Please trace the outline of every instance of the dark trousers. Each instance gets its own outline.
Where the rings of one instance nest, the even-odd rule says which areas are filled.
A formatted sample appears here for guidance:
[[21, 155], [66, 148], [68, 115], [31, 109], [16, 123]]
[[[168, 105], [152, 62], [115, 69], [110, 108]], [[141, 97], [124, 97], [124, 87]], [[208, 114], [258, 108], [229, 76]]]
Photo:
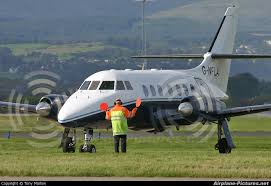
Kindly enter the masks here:
[[117, 135], [115, 136], [114, 137], [114, 144], [115, 152], [117, 152], [118, 154], [119, 150], [119, 143], [121, 140], [121, 152], [126, 152], [127, 136], [128, 135]]

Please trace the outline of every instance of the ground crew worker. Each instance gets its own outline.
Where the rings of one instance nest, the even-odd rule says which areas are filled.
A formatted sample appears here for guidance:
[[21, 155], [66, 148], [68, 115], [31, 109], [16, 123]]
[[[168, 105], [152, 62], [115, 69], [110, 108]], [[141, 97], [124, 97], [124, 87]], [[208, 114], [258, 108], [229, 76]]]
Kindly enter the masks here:
[[119, 151], [119, 143], [121, 139], [121, 152], [126, 152], [127, 136], [128, 125], [127, 122], [127, 118], [133, 118], [135, 115], [137, 110], [136, 106], [132, 111], [130, 111], [126, 108], [122, 106], [122, 102], [120, 98], [118, 98], [114, 103], [115, 106], [109, 111], [108, 109], [106, 112], [106, 118], [107, 120], [111, 120], [113, 133], [114, 140], [114, 144], [115, 152], [118, 153]]

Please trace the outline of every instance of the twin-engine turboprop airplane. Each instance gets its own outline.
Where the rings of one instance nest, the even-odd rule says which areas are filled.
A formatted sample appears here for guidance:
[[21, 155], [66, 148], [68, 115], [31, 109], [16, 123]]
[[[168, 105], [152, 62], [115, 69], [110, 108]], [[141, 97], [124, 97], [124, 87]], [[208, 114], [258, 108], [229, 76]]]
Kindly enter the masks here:
[[131, 109], [135, 104], [136, 98], [141, 97], [142, 103], [138, 110], [136, 117], [129, 121], [129, 128], [133, 130], [146, 130], [159, 132], [163, 131], [170, 126], [191, 125], [197, 122], [206, 123], [215, 123], [218, 127], [218, 141], [215, 147], [221, 153], [230, 153], [233, 148], [235, 148], [228, 126], [228, 122], [231, 117], [261, 112], [271, 110], [271, 105], [261, 105], [233, 108], [227, 108], [224, 102], [228, 97], [226, 93], [229, 75], [231, 60], [233, 58], [270, 58], [271, 55], [256, 55], [232, 54], [235, 39], [238, 15], [238, 7], [233, 6], [228, 8], [216, 35], [207, 53], [203, 55], [194, 54], [190, 55], [160, 56], [139, 56], [136, 58], [203, 58], [202, 64], [192, 69], [186, 70], [159, 70], [155, 69], [145, 70], [110, 70], [98, 72], [90, 76], [85, 80], [77, 91], [69, 97], [58, 95], [49, 95], [42, 97], [37, 105], [31, 105], [1, 102], [0, 105], [15, 107], [37, 113], [41, 116], [57, 120], [65, 129], [63, 134], [61, 146], [64, 152], [75, 152], [75, 129], [73, 134], [69, 134], [70, 129], [80, 128], [84, 128], [85, 134], [85, 141], [78, 151], [83, 152], [96, 152], [95, 146], [90, 141], [93, 133], [93, 129], [100, 128], [108, 128], [111, 123], [105, 120], [105, 114], [100, 108], [100, 104], [106, 102], [112, 108], [114, 100], [118, 97], [122, 99], [123, 105]]

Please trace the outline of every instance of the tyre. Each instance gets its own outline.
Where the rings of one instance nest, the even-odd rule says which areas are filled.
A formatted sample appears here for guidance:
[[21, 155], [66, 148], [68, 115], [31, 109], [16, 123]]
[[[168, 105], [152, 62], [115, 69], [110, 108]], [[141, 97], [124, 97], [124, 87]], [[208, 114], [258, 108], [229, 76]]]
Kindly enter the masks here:
[[80, 145], [79, 152], [81, 153], [85, 152], [83, 148], [84, 146], [85, 145]]
[[70, 146], [69, 152], [74, 153], [75, 153], [75, 147], [73, 145], [71, 148]]
[[225, 154], [230, 153], [231, 153], [231, 149], [228, 144], [226, 138], [223, 138], [219, 140], [218, 144], [217, 148], [218, 146], [219, 153]]
[[63, 151], [64, 153], [71, 152], [75, 152], [75, 147], [73, 146], [72, 137], [67, 137], [64, 142], [63, 145]]
[[89, 151], [88, 152], [92, 153], [96, 153], [96, 148], [92, 143], [89, 147]]
[[84, 153], [82, 152], [96, 153], [96, 149], [94, 145], [92, 144], [88, 145], [87, 145], [86, 149], [82, 148], [85, 146], [83, 145], [81, 145], [79, 149], [79, 152]]

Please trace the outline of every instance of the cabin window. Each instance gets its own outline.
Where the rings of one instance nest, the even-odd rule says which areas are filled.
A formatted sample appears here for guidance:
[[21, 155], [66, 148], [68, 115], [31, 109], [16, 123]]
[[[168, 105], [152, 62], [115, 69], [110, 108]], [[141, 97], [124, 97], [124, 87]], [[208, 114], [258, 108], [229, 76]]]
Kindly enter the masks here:
[[160, 96], [163, 96], [163, 90], [161, 86], [159, 85], [157, 85], [158, 92]]
[[187, 86], [184, 84], [183, 86], [185, 95], [188, 96], [189, 95], [189, 91]]
[[195, 89], [194, 85], [190, 84], [190, 88], [192, 92], [195, 90]]
[[168, 92], [169, 96], [172, 96], [173, 94], [173, 88], [168, 85]]
[[114, 83], [116, 82], [112, 81], [103, 81], [99, 89], [100, 90], [114, 90]]
[[98, 87], [100, 83], [100, 81], [92, 81], [91, 86], [90, 84], [89, 90], [96, 90]]
[[125, 87], [123, 81], [117, 81], [116, 88], [116, 90], [125, 90]]
[[152, 96], [156, 96], [156, 91], [153, 85], [150, 85], [150, 91], [151, 89]]
[[90, 81], [85, 81], [81, 86], [79, 89], [82, 90], [87, 90], [89, 86], [89, 84], [92, 82]]
[[147, 87], [144, 85], [142, 85], [143, 91], [145, 96], [148, 97], [149, 95], [149, 93]]
[[181, 87], [180, 85], [176, 84], [175, 88], [176, 86], [176, 90], [178, 94], [178, 96], [182, 97], [180, 96], [182, 96]]
[[127, 89], [128, 90], [133, 90], [133, 89], [130, 82], [128, 81], [126, 81], [124, 82]]

